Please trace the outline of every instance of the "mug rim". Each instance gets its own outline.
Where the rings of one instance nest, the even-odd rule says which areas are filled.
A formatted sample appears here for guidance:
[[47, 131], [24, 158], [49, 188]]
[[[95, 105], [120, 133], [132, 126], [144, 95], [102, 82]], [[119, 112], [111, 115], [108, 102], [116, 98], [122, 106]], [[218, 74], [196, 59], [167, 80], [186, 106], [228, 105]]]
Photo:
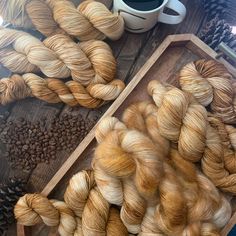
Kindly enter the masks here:
[[163, 3], [158, 7], [154, 9], [146, 11], [143, 11], [135, 9], [126, 4], [123, 0], [119, 0], [122, 1], [123, 4], [130, 10], [132, 10], [138, 13], [152, 13], [158, 10], [162, 7], [164, 6], [162, 5], [164, 5], [169, 1], [167, 0], [163, 0]]

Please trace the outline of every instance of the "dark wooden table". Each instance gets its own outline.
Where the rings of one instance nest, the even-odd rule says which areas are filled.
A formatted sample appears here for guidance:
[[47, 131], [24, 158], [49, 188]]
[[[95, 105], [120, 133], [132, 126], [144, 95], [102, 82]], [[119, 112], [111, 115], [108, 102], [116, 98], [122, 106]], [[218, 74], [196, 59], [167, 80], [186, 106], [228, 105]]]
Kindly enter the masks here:
[[[187, 14], [185, 19], [180, 25], [175, 25], [157, 24], [153, 29], [148, 32], [140, 34], [134, 34], [125, 32], [121, 39], [115, 42], [107, 41], [111, 47], [118, 63], [117, 78], [121, 79], [127, 84], [160, 44], [164, 40], [166, 36], [171, 34], [190, 33], [199, 34], [206, 21], [206, 16], [200, 0], [181, 0], [185, 5], [187, 9]], [[49, 104], [34, 98], [29, 98], [4, 106], [0, 106], [0, 115], [7, 111], [8, 113], [8, 120], [15, 120], [23, 116], [26, 120], [35, 121], [39, 120], [45, 117], [48, 123], [56, 115], [60, 115], [66, 112], [71, 112], [76, 115], [80, 114], [85, 117], [101, 117], [110, 104], [105, 105], [101, 108], [91, 110], [79, 107], [71, 109], [63, 104]], [[39, 164], [32, 172], [28, 173], [21, 171], [15, 171], [10, 168], [9, 164], [3, 156], [4, 148], [0, 142], [0, 182], [7, 180], [10, 176], [14, 176], [28, 178], [28, 191], [33, 192], [40, 192], [68, 157], [71, 154], [65, 151], [60, 153], [55, 161], [53, 161], [49, 164]], [[103, 0], [110, 8], [112, 0]], [[9, 235], [13, 236], [14, 234], [12, 230]]]

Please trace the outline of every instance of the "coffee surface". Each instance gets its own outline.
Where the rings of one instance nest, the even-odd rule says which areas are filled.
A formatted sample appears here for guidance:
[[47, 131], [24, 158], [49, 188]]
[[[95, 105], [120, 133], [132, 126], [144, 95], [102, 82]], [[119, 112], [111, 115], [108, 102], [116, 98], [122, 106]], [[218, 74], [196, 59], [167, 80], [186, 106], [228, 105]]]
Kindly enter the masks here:
[[153, 0], [149, 1], [135, 0], [124, 0], [125, 3], [132, 8], [138, 10], [143, 11], [147, 11], [155, 9], [161, 6], [163, 2], [163, 0]]

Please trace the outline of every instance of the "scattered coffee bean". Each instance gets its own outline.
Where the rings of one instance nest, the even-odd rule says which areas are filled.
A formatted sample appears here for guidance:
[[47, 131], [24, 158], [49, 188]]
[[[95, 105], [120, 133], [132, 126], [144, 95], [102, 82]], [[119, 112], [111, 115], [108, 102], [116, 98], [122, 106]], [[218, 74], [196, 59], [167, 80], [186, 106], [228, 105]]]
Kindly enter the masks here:
[[24, 170], [29, 171], [36, 167], [40, 163], [45, 163], [49, 164], [51, 160], [55, 160], [61, 150], [72, 152], [83, 139], [95, 124], [95, 120], [85, 119], [81, 116], [77, 116], [69, 114], [63, 114], [62, 116], [54, 118], [51, 123], [46, 126], [45, 122], [46, 118], [41, 122], [36, 122], [34, 123], [21, 118], [16, 121], [11, 121], [1, 120], [0, 125], [0, 141], [5, 144], [6, 148], [5, 154], [11, 165], [13, 167], [23, 168]]

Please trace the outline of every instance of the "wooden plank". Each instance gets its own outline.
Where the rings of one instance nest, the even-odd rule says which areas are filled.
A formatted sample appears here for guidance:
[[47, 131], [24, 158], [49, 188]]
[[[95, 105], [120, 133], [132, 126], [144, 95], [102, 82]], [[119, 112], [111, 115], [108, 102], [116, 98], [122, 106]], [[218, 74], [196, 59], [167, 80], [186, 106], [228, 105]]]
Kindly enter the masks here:
[[17, 235], [20, 236], [30, 236], [31, 234], [31, 228], [29, 227], [22, 227], [21, 225], [17, 224]]
[[136, 35], [136, 34], [126, 32], [127, 36], [127, 41], [125, 45], [120, 52], [117, 58], [118, 68], [118, 78], [124, 80], [127, 84], [131, 79], [133, 77], [128, 76], [132, 66], [139, 57], [142, 50], [143, 46], [147, 40], [148, 34], [145, 33]]

